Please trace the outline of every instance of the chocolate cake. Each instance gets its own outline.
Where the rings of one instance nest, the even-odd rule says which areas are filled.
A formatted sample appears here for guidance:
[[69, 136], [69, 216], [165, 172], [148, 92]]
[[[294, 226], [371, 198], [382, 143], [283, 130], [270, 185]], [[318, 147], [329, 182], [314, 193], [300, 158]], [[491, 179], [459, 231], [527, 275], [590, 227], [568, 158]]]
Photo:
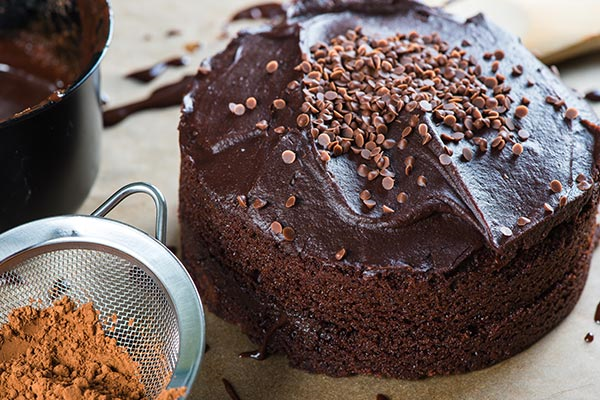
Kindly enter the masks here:
[[462, 22], [442, 11], [408, 0], [332, 0], [295, 2], [288, 7], [285, 21], [240, 33], [223, 52], [205, 62], [184, 101], [180, 126], [181, 155], [180, 210], [183, 260], [193, 276], [210, 311], [236, 324], [258, 344], [269, 334], [269, 350], [285, 352], [294, 367], [335, 376], [369, 374], [410, 379], [482, 369], [526, 349], [557, 325], [573, 308], [583, 288], [589, 268], [598, 201], [597, 118], [583, 100], [509, 34], [479, 15]]

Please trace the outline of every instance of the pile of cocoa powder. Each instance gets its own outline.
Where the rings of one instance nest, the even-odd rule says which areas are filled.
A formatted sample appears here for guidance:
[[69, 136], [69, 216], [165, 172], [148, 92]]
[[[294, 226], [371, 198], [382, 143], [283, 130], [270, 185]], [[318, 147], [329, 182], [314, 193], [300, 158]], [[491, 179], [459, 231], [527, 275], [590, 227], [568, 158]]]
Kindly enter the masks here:
[[[51, 307], [43, 309], [27, 306], [15, 310], [8, 316], [8, 322], [0, 328], [0, 399], [24, 399], [29, 398], [53, 400], [110, 400], [114, 399], [133, 400], [147, 400], [137, 369], [137, 365], [124, 348], [118, 346], [116, 340], [106, 336], [99, 322], [98, 313], [90, 302], [79, 307], [70, 299], [65, 296]], [[165, 391], [159, 396], [158, 400], [174, 400], [180, 398], [185, 392], [185, 388]]]

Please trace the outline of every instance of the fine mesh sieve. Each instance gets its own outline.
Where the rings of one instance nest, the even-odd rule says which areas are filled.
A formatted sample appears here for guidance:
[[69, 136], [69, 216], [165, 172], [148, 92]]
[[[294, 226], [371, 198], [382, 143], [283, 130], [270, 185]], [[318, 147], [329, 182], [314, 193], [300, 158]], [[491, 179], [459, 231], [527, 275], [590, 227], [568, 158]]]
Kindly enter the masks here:
[[[26, 224], [0, 235], [0, 325], [6, 322], [11, 310], [34, 303], [41, 307], [51, 306], [53, 301], [66, 295], [79, 304], [91, 302], [100, 313], [100, 319], [107, 335], [116, 338], [119, 345], [125, 347], [139, 366], [139, 371], [149, 399], [155, 399], [165, 387], [173, 388], [186, 387], [188, 394], [197, 374], [204, 350], [205, 329], [203, 311], [198, 293], [183, 265], [163, 244], [166, 232], [166, 204], [162, 195], [154, 186], [143, 183], [134, 183], [119, 190], [90, 216], [67, 216], [48, 218]], [[134, 227], [103, 217], [125, 198], [135, 193], [146, 193], [152, 197], [156, 205], [156, 240]]]

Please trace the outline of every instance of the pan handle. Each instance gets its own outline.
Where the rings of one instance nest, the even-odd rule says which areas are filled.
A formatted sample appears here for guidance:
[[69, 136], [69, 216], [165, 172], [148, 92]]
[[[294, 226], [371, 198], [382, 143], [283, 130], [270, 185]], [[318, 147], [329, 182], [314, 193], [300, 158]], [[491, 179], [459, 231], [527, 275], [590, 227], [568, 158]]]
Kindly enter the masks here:
[[126, 185], [120, 189], [94, 211], [90, 216], [99, 217], [104, 217], [126, 198], [134, 194], [140, 193], [144, 193], [150, 196], [154, 201], [156, 208], [156, 218], [155, 235], [156, 239], [166, 245], [167, 217], [167, 206], [166, 201], [162, 193], [153, 185], [142, 182], [137, 182]]

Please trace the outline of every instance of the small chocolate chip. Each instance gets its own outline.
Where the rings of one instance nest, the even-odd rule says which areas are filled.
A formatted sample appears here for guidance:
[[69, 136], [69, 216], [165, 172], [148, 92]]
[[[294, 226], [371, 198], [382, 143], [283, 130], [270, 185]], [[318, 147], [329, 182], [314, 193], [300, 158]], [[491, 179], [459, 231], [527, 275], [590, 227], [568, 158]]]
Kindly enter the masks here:
[[229, 108], [230, 112], [237, 116], [241, 116], [245, 114], [246, 109], [244, 105], [243, 104], [229, 103]]
[[517, 221], [517, 225], [522, 227], [530, 223], [532, 221], [529, 218], [525, 217], [519, 217]]
[[289, 208], [293, 207], [296, 203], [296, 197], [293, 195], [289, 197], [286, 202], [285, 205], [286, 208]]
[[408, 195], [404, 192], [401, 192], [397, 195], [396, 199], [398, 203], [402, 204], [406, 203], [408, 199]]
[[384, 205], [383, 204], [382, 209], [385, 214], [394, 213], [395, 211], [395, 210], [386, 205]]
[[561, 192], [563, 188], [561, 182], [557, 180], [552, 180], [549, 185], [550, 189], [555, 193], [559, 193]]
[[308, 114], [303, 114], [305, 113], [298, 115], [297, 120], [296, 118], [297, 125], [301, 128], [306, 127], [310, 122], [310, 118]]
[[242, 195], [238, 195], [236, 198], [239, 205], [244, 208], [247, 208], [247, 201], [246, 196]]
[[462, 150], [462, 154], [463, 158], [467, 161], [471, 161], [473, 157], [473, 152], [470, 148], [466, 147], [465, 146]]
[[296, 153], [290, 150], [286, 150], [282, 152], [282, 159], [285, 164], [292, 164], [296, 159]]
[[273, 233], [277, 235], [282, 233], [283, 229], [281, 224], [279, 222], [275, 221], [270, 224], [270, 229]]
[[444, 153], [439, 156], [439, 160], [442, 165], [445, 166], [450, 165], [452, 162], [452, 158], [448, 155]]
[[255, 109], [257, 105], [257, 101], [256, 98], [252, 97], [248, 97], [245, 102], [246, 109], [253, 110]]
[[518, 105], [515, 111], [515, 117], [520, 119], [525, 118], [528, 114], [528, 110], [527, 106], [523, 105]]
[[257, 122], [255, 126], [258, 129], [263, 131], [267, 129], [268, 129], [268, 123], [266, 120], [262, 120], [258, 122]]
[[390, 190], [394, 187], [395, 182], [394, 179], [388, 176], [385, 176], [382, 181], [382, 185], [384, 189], [389, 191]]
[[266, 69], [267, 73], [272, 74], [277, 71], [277, 70], [279, 66], [278, 62], [275, 60], [270, 60], [266, 65]]
[[336, 252], [335, 257], [336, 260], [338, 261], [342, 260], [345, 256], [346, 255], [346, 251], [345, 248], [341, 248], [340, 250]]
[[296, 235], [294, 229], [290, 227], [284, 227], [282, 231], [284, 239], [287, 241], [292, 241], [295, 239]]
[[513, 154], [518, 156], [522, 154], [524, 150], [523, 146], [519, 143], [515, 143], [512, 147], [512, 150]]
[[272, 104], [273, 104], [274, 108], [278, 109], [279, 110], [283, 109], [286, 107], [286, 103], [285, 100], [281, 99], [275, 99]]
[[261, 209], [265, 207], [268, 203], [268, 202], [259, 198], [256, 198], [253, 202], [252, 206], [256, 209]]
[[565, 114], [565, 118], [568, 120], [572, 120], [578, 117], [579, 113], [579, 112], [576, 108], [570, 107], [566, 110]]

